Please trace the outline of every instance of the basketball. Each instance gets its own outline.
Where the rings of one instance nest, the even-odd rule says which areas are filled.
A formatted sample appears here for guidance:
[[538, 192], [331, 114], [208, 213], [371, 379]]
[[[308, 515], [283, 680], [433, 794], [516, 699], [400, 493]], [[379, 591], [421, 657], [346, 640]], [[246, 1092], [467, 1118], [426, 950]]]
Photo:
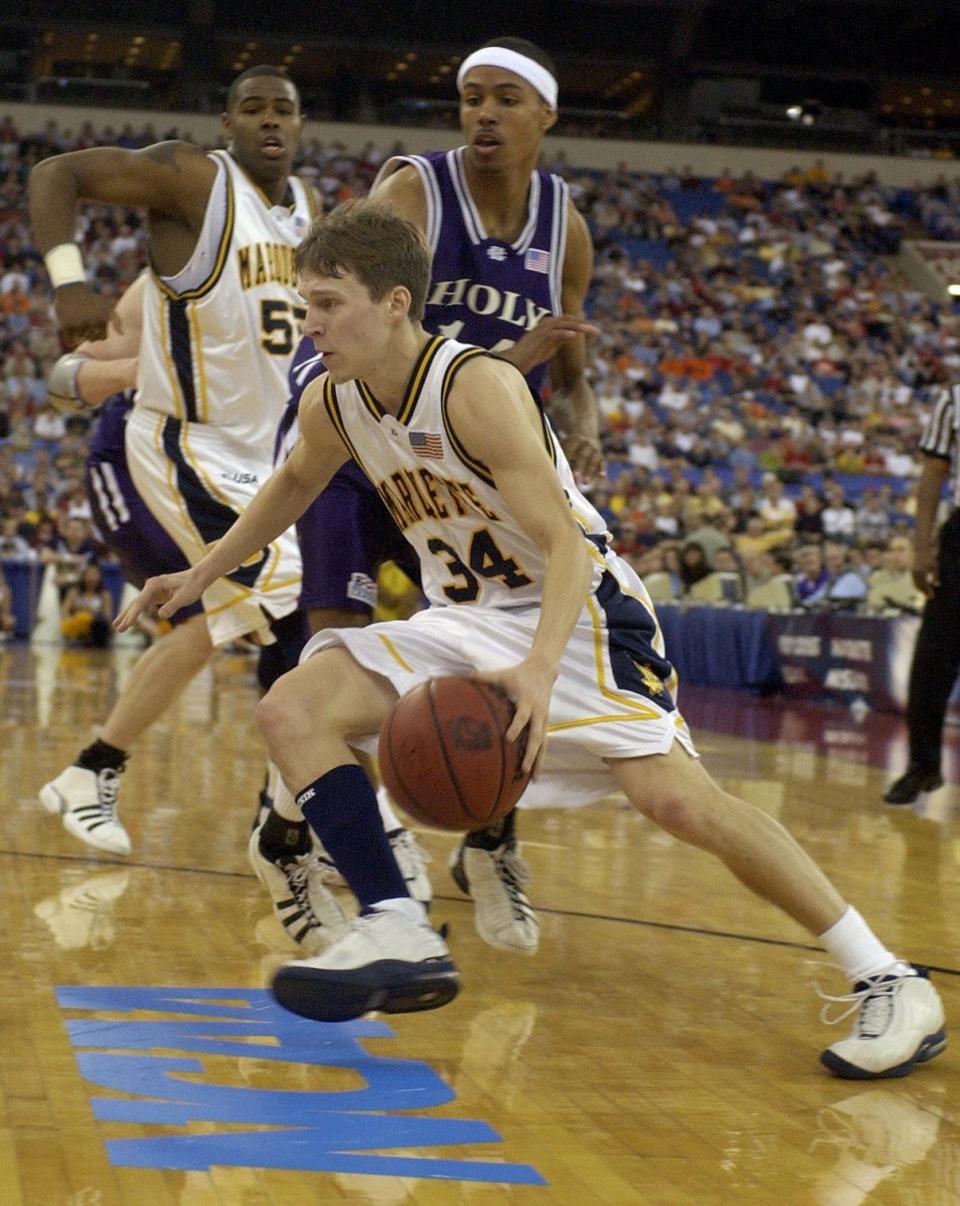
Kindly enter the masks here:
[[521, 769], [526, 745], [526, 730], [514, 744], [505, 739], [515, 708], [505, 693], [488, 683], [465, 677], [438, 677], [421, 684], [398, 701], [382, 727], [379, 742], [380, 771], [384, 783], [398, 805], [413, 818], [429, 826], [459, 832], [482, 828], [512, 811], [530, 779]]

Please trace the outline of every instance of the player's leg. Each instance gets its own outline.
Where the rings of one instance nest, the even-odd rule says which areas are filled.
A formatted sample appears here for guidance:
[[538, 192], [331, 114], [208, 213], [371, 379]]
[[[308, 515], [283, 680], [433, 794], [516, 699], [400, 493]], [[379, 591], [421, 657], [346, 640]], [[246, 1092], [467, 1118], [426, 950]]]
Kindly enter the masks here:
[[747, 888], [774, 904], [815, 935], [854, 985], [848, 1000], [859, 1007], [853, 1034], [824, 1051], [822, 1061], [838, 1075], [859, 1079], [906, 1075], [915, 1064], [936, 1056], [946, 1045], [943, 1008], [935, 990], [925, 976], [887, 950], [855, 909], [847, 904], [817, 865], [777, 821], [750, 804], [720, 789], [695, 758], [675, 742], [668, 753], [610, 762], [617, 783], [637, 809], [677, 838], [715, 854]]
[[[377, 564], [400, 544], [409, 549], [369, 481], [355, 465], [342, 469], [296, 524], [303, 565], [300, 605], [306, 612], [312, 633], [328, 629], [367, 626], [377, 599], [375, 576]], [[426, 858], [414, 835], [408, 831], [395, 812], [385, 790], [381, 789], [377, 796], [383, 824], [412, 896], [429, 906], [433, 891], [426, 870]], [[319, 876], [330, 884], [343, 881], [330, 856], [320, 846], [311, 865], [311, 877]], [[373, 761], [361, 754], [358, 760], [371, 779], [375, 777]], [[287, 809], [290, 802], [284, 799], [282, 806]]]
[[[173, 628], [139, 657], [96, 740], [81, 751], [72, 765], [40, 789], [40, 800], [49, 811], [60, 813], [66, 830], [87, 844], [114, 854], [130, 854], [130, 839], [118, 816], [117, 803], [121, 777], [134, 742], [155, 722], [212, 657], [213, 649], [200, 603], [175, 615]], [[102, 533], [112, 553], [121, 561], [126, 579], [139, 587], [152, 575], [183, 570], [189, 563], [144, 503], [133, 484], [122, 449], [90, 463], [87, 474], [88, 495], [98, 530]]]
[[134, 665], [113, 708], [101, 728], [101, 741], [127, 752], [136, 740], [161, 716], [212, 658], [214, 651], [204, 616], [200, 611], [173, 628], [147, 649]]
[[[308, 953], [316, 954], [345, 932], [346, 920], [343, 910], [324, 882], [324, 862], [315, 850], [308, 824], [286, 790], [277, 767], [271, 760], [268, 765], [266, 790], [260, 794], [265, 813], [253, 827], [248, 843], [248, 857], [255, 874], [270, 895], [275, 915], [285, 933]], [[296, 668], [308, 634], [305, 614], [299, 610], [271, 623], [272, 643], [261, 647], [257, 671], [258, 685], [265, 695], [281, 677]]]
[[61, 813], [65, 829], [88, 845], [116, 854], [130, 854], [130, 839], [118, 816], [117, 802], [120, 780], [134, 742], [170, 706], [197, 673], [207, 664], [213, 653], [203, 614], [198, 612], [163, 636], [139, 658], [95, 741], [80, 751], [73, 764], [40, 789], [40, 800], [49, 811]]
[[956, 512], [941, 528], [938, 556], [939, 584], [925, 606], [911, 665], [907, 707], [910, 753], [907, 771], [887, 789], [883, 799], [892, 804], [910, 804], [923, 792], [937, 790], [943, 783], [940, 767], [944, 725], [949, 698], [960, 670], [960, 627], [956, 622], [960, 601], [960, 512]]
[[453, 998], [458, 988], [458, 977], [443, 940], [430, 928], [423, 906], [412, 898], [383, 827], [373, 786], [360, 767], [352, 747], [355, 740], [377, 733], [398, 695], [388, 679], [362, 667], [345, 648], [323, 649], [277, 682], [258, 706], [257, 717], [272, 756], [301, 810], [357, 898], [362, 911], [346, 935], [323, 955], [286, 966], [277, 975], [273, 988], [279, 1002], [301, 1015], [334, 1022], [375, 1009], [394, 1012], [438, 1007]]

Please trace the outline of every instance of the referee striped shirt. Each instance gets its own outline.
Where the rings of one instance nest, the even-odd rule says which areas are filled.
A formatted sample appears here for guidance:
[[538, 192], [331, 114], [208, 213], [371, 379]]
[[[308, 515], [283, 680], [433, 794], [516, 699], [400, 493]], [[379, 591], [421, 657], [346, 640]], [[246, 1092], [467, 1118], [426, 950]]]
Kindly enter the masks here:
[[952, 507], [960, 507], [960, 473], [958, 469], [956, 454], [960, 427], [960, 382], [940, 392], [918, 445], [925, 454], [953, 461], [953, 467], [950, 486]]

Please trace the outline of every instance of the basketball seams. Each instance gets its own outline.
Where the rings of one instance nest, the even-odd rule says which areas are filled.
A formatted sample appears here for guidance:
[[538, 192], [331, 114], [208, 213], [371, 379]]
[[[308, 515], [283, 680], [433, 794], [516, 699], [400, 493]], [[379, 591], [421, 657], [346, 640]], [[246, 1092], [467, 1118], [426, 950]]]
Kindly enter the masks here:
[[505, 748], [507, 744], [506, 729], [501, 726], [500, 718], [492, 704], [488, 692], [498, 696], [497, 689], [485, 683], [473, 681], [494, 724], [494, 728], [497, 734], [500, 754], [500, 781], [498, 790], [494, 798], [493, 812], [496, 812], [506, 786], [506, 763]]
[[438, 716], [435, 697], [435, 685], [440, 680], [430, 679], [427, 684], [427, 698], [429, 705], [434, 729], [443, 758], [444, 765], [458, 798], [462, 812], [466, 816], [480, 821], [484, 818], [474, 818], [472, 813], [467, 804], [457, 776], [454, 771], [446, 746], [445, 734]]
[[521, 792], [527, 783], [518, 766], [522, 757], [522, 741], [510, 746], [506, 739], [515, 706], [504, 691], [489, 683], [462, 674], [427, 679], [401, 698], [386, 718], [380, 732], [381, 772], [385, 784], [394, 792], [397, 802], [421, 822], [454, 832], [475, 831], [502, 817], [515, 803], [517, 785]]
[[407, 802], [412, 798], [399, 767], [399, 762], [394, 753], [392, 738], [392, 733], [394, 721], [394, 712], [392, 709], [386, 720], [386, 732], [382, 735], [385, 739], [385, 748], [389, 758], [391, 776], [405, 798], [396, 800], [405, 810], [410, 811]]

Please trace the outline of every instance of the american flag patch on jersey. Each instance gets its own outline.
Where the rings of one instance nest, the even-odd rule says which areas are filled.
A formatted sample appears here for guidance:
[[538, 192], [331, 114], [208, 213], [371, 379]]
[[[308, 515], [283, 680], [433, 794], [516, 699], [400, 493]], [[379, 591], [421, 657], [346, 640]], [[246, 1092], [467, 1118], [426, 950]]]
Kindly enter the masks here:
[[443, 446], [441, 434], [416, 430], [411, 430], [408, 434], [409, 443], [414, 453], [424, 457], [436, 459], [443, 459]]
[[549, 251], [533, 248], [531, 248], [526, 251], [524, 259], [524, 269], [546, 274], [550, 271], [550, 255]]

